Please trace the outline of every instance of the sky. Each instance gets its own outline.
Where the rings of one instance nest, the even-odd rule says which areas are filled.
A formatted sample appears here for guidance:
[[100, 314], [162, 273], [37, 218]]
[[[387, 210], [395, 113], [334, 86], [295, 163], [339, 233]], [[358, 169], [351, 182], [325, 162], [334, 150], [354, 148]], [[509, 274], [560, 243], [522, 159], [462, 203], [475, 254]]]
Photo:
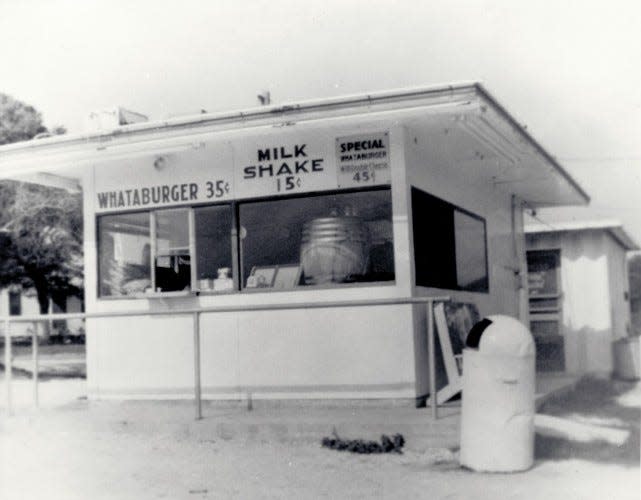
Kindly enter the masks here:
[[120, 106], [148, 115], [151, 120], [180, 115], [255, 107], [258, 93], [268, 88], [275, 104], [364, 92], [465, 81], [480, 81], [566, 169], [593, 198], [588, 214], [575, 210], [560, 213], [540, 212], [538, 216], [549, 222], [562, 218], [617, 218], [641, 245], [641, 4], [638, 0], [584, 1], [463, 0], [459, 1], [327, 0], [322, 1], [162, 0], [0, 0], [0, 91], [34, 106], [42, 113], [46, 126], [63, 125], [71, 132], [83, 132], [86, 117], [92, 110]]

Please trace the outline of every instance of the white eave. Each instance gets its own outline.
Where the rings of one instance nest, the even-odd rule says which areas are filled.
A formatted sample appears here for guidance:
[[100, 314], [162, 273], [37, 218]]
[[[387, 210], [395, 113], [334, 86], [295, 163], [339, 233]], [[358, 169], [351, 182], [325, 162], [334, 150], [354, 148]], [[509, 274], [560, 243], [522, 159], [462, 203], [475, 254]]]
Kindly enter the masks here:
[[515, 194], [533, 207], [588, 204], [589, 196], [541, 145], [478, 83], [459, 83], [449, 85], [389, 91], [307, 101], [290, 104], [263, 106], [240, 111], [204, 114], [122, 126], [113, 130], [85, 134], [67, 135], [23, 142], [0, 147], [0, 177], [16, 176], [28, 172], [54, 171], [67, 167], [135, 153], [153, 154], [159, 149], [184, 148], [220, 134], [243, 134], [261, 128], [291, 131], [298, 127], [307, 127], [370, 123], [382, 126], [392, 123], [401, 125], [429, 146], [422, 152], [432, 162], [440, 162], [471, 182], [490, 183], [498, 189]]
[[524, 232], [527, 234], [535, 234], [565, 232], [588, 231], [600, 230], [609, 233], [626, 251], [635, 251], [639, 250], [639, 246], [629, 234], [625, 230], [621, 222], [615, 219], [601, 219], [599, 220], [577, 221], [554, 222], [549, 224], [543, 223], [529, 223], [525, 225]]

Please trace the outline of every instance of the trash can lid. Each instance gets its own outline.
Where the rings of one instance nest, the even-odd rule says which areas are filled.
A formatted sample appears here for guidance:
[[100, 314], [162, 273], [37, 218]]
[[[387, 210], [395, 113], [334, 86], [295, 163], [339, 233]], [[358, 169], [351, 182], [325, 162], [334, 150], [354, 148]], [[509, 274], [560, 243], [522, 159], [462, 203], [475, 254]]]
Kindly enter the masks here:
[[503, 315], [494, 315], [486, 317], [492, 323], [483, 330], [479, 344], [479, 352], [492, 355], [504, 355], [522, 357], [534, 355], [535, 351], [534, 340], [528, 328], [515, 318]]

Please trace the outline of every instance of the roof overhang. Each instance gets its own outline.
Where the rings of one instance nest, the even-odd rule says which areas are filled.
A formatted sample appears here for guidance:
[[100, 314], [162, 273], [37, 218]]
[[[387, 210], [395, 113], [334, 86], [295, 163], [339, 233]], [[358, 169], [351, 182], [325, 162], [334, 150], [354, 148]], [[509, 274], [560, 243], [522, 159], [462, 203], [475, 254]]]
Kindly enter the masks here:
[[526, 224], [524, 230], [526, 234], [534, 234], [583, 231], [593, 231], [598, 230], [607, 232], [611, 236], [627, 251], [638, 251], [639, 247], [635, 240], [626, 232], [620, 221], [613, 219], [601, 219], [603, 220], [555, 222], [550, 224], [538, 223], [530, 223]]
[[98, 160], [184, 148], [217, 134], [249, 134], [253, 130], [277, 127], [281, 130], [294, 131], [296, 127], [304, 128], [342, 126], [349, 124], [373, 126], [402, 125], [412, 134], [421, 137], [422, 152], [428, 160], [426, 167], [437, 162], [470, 183], [489, 183], [498, 189], [516, 195], [532, 207], [588, 204], [589, 196], [543, 147], [478, 83], [463, 83], [444, 86], [390, 91], [254, 108], [242, 111], [199, 115], [122, 126], [117, 129], [87, 134], [67, 135], [23, 142], [0, 147], [0, 177], [13, 177], [40, 172], [52, 172], [65, 176], [69, 176], [69, 168]]

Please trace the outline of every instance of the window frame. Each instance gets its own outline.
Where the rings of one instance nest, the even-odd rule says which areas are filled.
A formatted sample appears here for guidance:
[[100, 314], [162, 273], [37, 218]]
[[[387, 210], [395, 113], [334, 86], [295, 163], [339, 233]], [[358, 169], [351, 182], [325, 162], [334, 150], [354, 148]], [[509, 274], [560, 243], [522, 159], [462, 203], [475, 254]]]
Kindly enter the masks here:
[[[237, 279], [234, 273], [234, 253], [236, 233], [233, 201], [224, 203], [189, 205], [178, 205], [141, 210], [137, 210], [96, 214], [95, 226], [96, 236], [97, 299], [102, 300], [120, 300], [127, 299], [179, 297], [204, 294], [218, 295], [228, 293], [233, 293], [237, 291]], [[141, 213], [147, 214], [149, 223], [150, 253], [150, 291], [141, 293], [117, 295], [104, 295], [100, 294], [101, 284], [100, 253], [101, 244], [100, 235], [100, 218], [128, 214]], [[206, 290], [200, 290], [198, 284], [195, 211], [199, 208], [211, 206], [228, 206], [232, 214], [232, 229], [230, 233], [230, 245], [232, 249], [232, 277], [234, 281], [234, 289], [222, 291]], [[157, 241], [157, 218], [159, 212], [181, 209], [186, 210], [188, 215], [188, 245], [190, 260], [190, 289], [177, 291], [157, 291], [157, 280], [155, 266], [158, 248]]]
[[[354, 287], [383, 286], [396, 286], [396, 245], [392, 237], [394, 263], [394, 279], [388, 280], [354, 282], [346, 283], [326, 283], [300, 286], [285, 289], [263, 288], [249, 288], [243, 286], [242, 279], [244, 275], [243, 256], [243, 246], [239, 237], [235, 239], [239, 247], [237, 254], [238, 260], [238, 284], [240, 293], [263, 293], [288, 292], [304, 290], [335, 289]], [[390, 185], [379, 185], [360, 188], [341, 189], [324, 191], [318, 191], [280, 196], [259, 197], [235, 200], [231, 203], [235, 204], [236, 227], [239, 232], [242, 224], [240, 217], [240, 206], [255, 203], [308, 198], [357, 193], [384, 191], [389, 192], [390, 200], [390, 222], [392, 226], [392, 235], [394, 228], [393, 193]]]
[[[255, 289], [242, 287], [243, 255], [243, 247], [240, 236], [240, 228], [242, 224], [239, 211], [242, 204], [250, 204], [254, 202], [267, 202], [287, 199], [304, 198], [365, 192], [388, 191], [390, 198], [390, 222], [394, 228], [393, 196], [391, 185], [384, 185], [326, 191], [318, 191], [280, 196], [259, 197], [244, 199], [236, 199], [218, 203], [202, 203], [190, 205], [173, 205], [140, 210], [130, 210], [119, 212], [95, 213], [96, 255], [96, 267], [97, 271], [96, 294], [97, 300], [122, 300], [194, 296], [199, 295], [211, 295], [291, 292], [295, 291], [396, 285], [396, 244], [392, 238], [394, 261], [394, 279], [381, 281], [306, 285], [285, 289], [259, 288]], [[151, 291], [126, 295], [101, 295], [100, 242], [100, 218], [127, 214], [146, 213], [149, 217]], [[209, 290], [200, 290], [198, 283], [196, 219], [195, 211], [199, 208], [212, 207], [229, 206], [231, 213], [231, 229], [230, 233], [231, 255], [231, 269], [234, 285], [232, 289], [219, 291]], [[191, 285], [190, 290], [157, 292], [156, 287], [155, 258], [157, 250], [157, 236], [156, 221], [158, 212], [180, 208], [188, 210]]]
[[[157, 209], [149, 210], [150, 222], [150, 250], [151, 288], [153, 293], [160, 294], [187, 292], [187, 294], [200, 291], [197, 286], [197, 251], [195, 241], [195, 211], [193, 206], [177, 206], [173, 207], [164, 207]], [[164, 212], [174, 210], [186, 210], [188, 221], [188, 249], [190, 260], [190, 290], [157, 292], [157, 275], [156, 270], [157, 264], [156, 260], [158, 256], [157, 232], [158, 224], [158, 214]]]

